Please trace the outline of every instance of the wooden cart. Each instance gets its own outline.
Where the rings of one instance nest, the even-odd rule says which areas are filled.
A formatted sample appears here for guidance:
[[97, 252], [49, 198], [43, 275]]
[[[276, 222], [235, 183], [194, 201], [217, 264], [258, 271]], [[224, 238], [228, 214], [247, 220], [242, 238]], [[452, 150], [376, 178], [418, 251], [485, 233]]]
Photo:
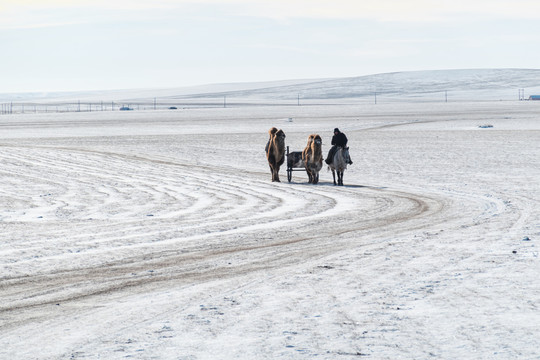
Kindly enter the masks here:
[[289, 146], [287, 146], [286, 149], [287, 172], [288, 183], [289, 182], [291, 182], [292, 178], [292, 172], [295, 171], [305, 171], [305, 168], [304, 163], [302, 159], [302, 151], [289, 152]]

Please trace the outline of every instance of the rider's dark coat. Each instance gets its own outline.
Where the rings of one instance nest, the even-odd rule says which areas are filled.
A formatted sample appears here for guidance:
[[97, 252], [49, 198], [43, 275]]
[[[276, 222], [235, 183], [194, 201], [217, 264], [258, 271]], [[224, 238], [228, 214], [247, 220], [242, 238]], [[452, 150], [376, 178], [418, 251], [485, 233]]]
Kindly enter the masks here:
[[337, 134], [333, 135], [331, 143], [333, 145], [344, 147], [347, 145], [348, 140], [345, 134], [341, 132], [340, 132]]

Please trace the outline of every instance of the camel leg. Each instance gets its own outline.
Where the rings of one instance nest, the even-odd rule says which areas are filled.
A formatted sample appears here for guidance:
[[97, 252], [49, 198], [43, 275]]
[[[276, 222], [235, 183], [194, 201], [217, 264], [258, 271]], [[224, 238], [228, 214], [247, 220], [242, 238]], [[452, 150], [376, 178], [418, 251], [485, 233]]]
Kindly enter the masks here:
[[276, 168], [271, 166], [270, 169], [271, 167], [272, 178], [272, 182], [279, 182], [279, 178], [278, 171]]

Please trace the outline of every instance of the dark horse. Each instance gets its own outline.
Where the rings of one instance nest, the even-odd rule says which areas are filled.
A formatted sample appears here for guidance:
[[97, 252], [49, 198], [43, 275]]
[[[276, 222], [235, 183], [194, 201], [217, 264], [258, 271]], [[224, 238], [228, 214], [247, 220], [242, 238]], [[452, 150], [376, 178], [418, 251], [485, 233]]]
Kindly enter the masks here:
[[[338, 147], [333, 157], [332, 161], [329, 165], [329, 167], [332, 171], [334, 181], [334, 185], [343, 185], [343, 173], [347, 168], [347, 164], [350, 162], [349, 149], [348, 147]], [[336, 183], [336, 171], [338, 179]]]

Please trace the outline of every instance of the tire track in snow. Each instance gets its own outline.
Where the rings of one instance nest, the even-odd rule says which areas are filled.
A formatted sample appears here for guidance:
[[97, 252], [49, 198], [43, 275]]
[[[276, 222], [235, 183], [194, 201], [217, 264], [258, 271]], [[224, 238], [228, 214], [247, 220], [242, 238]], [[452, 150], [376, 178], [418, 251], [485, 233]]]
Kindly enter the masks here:
[[[1, 214], [4, 220], [2, 234], [9, 237], [0, 249], [2, 302], [1, 314], [103, 294], [112, 295], [137, 287], [141, 289], [232, 277], [263, 269], [290, 266], [307, 259], [361, 245], [356, 240], [374, 234], [378, 237], [423, 226], [440, 220], [446, 204], [441, 199], [385, 189], [362, 187], [304, 186], [268, 183], [267, 176], [252, 174], [239, 178], [234, 169], [201, 167], [128, 155], [68, 148], [4, 147], [2, 155], [10, 166], [6, 171], [24, 182], [28, 179], [35, 183], [18, 196], [25, 206], [18, 205], [12, 214]], [[38, 192], [49, 187], [55, 188], [50, 196], [39, 198]], [[14, 196], [21, 187], [20, 183], [13, 182], [13, 189], [3, 190]], [[28, 217], [27, 209], [33, 216], [43, 211], [45, 220]], [[326, 226], [330, 220], [335, 226]]]

